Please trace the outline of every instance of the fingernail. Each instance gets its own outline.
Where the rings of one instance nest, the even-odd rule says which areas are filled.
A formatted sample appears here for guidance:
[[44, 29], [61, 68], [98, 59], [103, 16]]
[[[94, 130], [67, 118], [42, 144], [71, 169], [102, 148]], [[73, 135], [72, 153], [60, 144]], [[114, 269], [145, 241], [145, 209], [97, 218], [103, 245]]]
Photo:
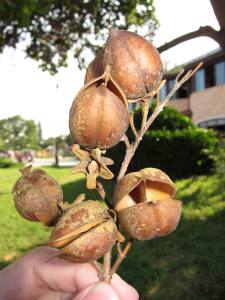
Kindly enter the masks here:
[[111, 285], [101, 282], [99, 282], [90, 289], [86, 295], [79, 300], [92, 300], [96, 299], [101, 300], [119, 300], [119, 298], [115, 291], [109, 286]]

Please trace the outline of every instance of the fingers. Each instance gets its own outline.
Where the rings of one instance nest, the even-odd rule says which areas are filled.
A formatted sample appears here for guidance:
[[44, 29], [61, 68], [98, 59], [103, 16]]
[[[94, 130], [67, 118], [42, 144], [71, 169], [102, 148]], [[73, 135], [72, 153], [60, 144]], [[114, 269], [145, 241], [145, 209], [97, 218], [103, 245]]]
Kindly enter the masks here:
[[99, 278], [97, 272], [93, 266], [86, 263], [82, 264], [72, 263], [67, 261], [63, 259], [57, 258], [51, 259], [48, 263], [47, 260], [57, 252], [53, 249], [46, 247], [40, 247], [33, 251], [32, 255], [34, 260], [33, 266], [35, 279], [40, 283], [38, 284], [43, 286], [41, 287], [57, 291], [70, 292], [78, 292], [83, 289], [90, 285], [99, 281]]
[[[91, 264], [85, 263], [80, 264], [76, 263], [72, 263], [59, 258], [55, 258], [46, 263], [49, 258], [56, 253], [57, 250], [46, 247], [40, 247], [31, 252], [31, 256], [33, 260], [33, 267], [35, 276], [39, 286], [42, 285], [42, 288], [50, 289], [54, 291], [69, 292], [74, 294], [79, 293], [76, 300], [85, 299], [84, 297], [92, 297], [87, 294], [93, 293], [93, 295], [98, 294], [101, 292], [105, 298], [102, 299], [138, 300], [138, 295], [135, 289], [129, 285], [116, 274], [114, 274], [110, 285], [100, 282], [96, 269]], [[101, 300], [100, 295], [99, 298], [95, 297], [89, 299], [97, 299]], [[106, 294], [111, 297], [112, 298], [106, 298]]]
[[115, 274], [114, 274], [112, 279], [111, 281], [111, 285], [115, 291], [116, 291], [120, 298], [118, 299], [124, 300], [128, 299], [131, 300], [135, 300], [139, 299], [139, 297], [137, 291], [130, 285], [123, 280], [119, 275]]
[[86, 288], [77, 295], [74, 299], [75, 300], [96, 300], [94, 299], [103, 300], [122, 300], [117, 294], [113, 288], [108, 284], [103, 282], [99, 282], [99, 283], [92, 285]]
[[68, 293], [63, 293], [54, 291], [50, 291], [45, 293], [44, 294], [37, 298], [37, 297], [34, 299], [43, 300], [54, 300], [58, 299], [63, 300], [74, 300], [74, 294]]
[[96, 300], [94, 299], [103, 300], [136, 300], [138, 299], [138, 295], [136, 291], [131, 287], [123, 282], [119, 277], [113, 281], [116, 287], [116, 282], [122, 281], [121, 282], [119, 288], [115, 288], [114, 286], [103, 282], [99, 282], [86, 288], [77, 295], [74, 299], [75, 300]]

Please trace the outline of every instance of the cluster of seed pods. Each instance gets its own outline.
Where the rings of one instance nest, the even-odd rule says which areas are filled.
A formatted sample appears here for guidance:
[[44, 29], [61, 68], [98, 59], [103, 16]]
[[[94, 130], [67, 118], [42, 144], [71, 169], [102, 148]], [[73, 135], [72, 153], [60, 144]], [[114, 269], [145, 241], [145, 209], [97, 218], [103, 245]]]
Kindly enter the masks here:
[[[20, 214], [28, 220], [41, 222], [45, 225], [54, 226], [48, 245], [61, 249], [59, 255], [63, 258], [76, 262], [87, 262], [97, 260], [112, 248], [119, 236], [118, 230], [122, 230], [128, 237], [144, 240], [167, 235], [174, 231], [179, 221], [182, 206], [181, 202], [173, 199], [176, 191], [174, 184], [167, 175], [158, 169], [148, 168], [125, 175], [116, 185], [114, 193], [114, 210], [113, 214], [104, 206], [93, 200], [85, 200], [81, 196], [71, 205], [65, 205], [60, 185], [42, 170], [31, 170], [31, 166], [21, 170], [22, 176], [15, 184], [13, 190], [15, 205]], [[79, 91], [72, 104], [69, 116], [69, 126], [71, 135], [76, 145], [75, 150], [81, 161], [77, 170], [81, 170], [89, 177], [93, 175], [95, 180], [90, 181], [89, 187], [94, 189], [96, 177], [100, 175], [106, 179], [112, 179], [111, 173], [106, 166], [111, 163], [109, 159], [100, 156], [103, 151], [116, 145], [123, 138], [129, 124], [128, 99], [134, 99], [143, 98], [158, 85], [162, 77], [162, 64], [157, 50], [147, 41], [139, 35], [126, 31], [110, 29], [109, 37], [104, 49], [100, 52], [90, 64], [86, 73], [84, 87]]]

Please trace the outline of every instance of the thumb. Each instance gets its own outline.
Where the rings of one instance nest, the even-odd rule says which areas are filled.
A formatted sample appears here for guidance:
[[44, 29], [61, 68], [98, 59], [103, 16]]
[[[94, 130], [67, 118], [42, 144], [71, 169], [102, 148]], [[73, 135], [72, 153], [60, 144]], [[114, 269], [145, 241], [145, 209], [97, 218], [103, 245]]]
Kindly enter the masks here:
[[97, 300], [95, 299], [102, 300], [119, 300], [119, 297], [114, 290], [109, 284], [102, 282], [98, 282], [98, 283], [93, 285], [86, 288], [75, 297], [74, 300]]

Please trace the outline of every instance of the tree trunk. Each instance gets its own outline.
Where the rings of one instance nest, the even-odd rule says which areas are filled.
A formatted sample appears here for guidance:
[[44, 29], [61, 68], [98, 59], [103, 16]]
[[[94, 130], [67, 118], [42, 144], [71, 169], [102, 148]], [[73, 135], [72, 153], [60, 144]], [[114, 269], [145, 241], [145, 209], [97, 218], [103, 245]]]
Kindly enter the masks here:
[[59, 153], [58, 155], [59, 150], [57, 138], [55, 138], [55, 166], [58, 167], [59, 165]]

